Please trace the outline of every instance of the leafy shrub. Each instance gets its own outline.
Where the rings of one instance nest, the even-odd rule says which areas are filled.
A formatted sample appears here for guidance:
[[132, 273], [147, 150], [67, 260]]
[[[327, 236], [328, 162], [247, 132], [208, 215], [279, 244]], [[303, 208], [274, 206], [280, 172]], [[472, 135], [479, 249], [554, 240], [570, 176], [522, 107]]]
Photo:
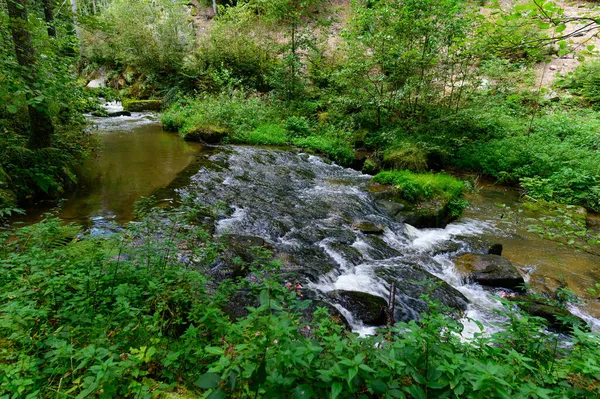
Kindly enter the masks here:
[[[278, 271], [268, 255], [260, 258], [251, 267], [258, 279], [214, 284], [203, 273], [223, 250], [201, 229], [188, 225], [200, 209], [191, 208], [182, 213], [162, 214], [152, 213], [111, 238], [80, 233], [80, 228], [50, 217], [41, 223], [13, 231], [12, 239], [3, 234], [0, 249], [0, 393], [14, 397], [55, 397], [61, 390], [78, 397], [169, 397], [183, 391], [194, 397], [248, 397], [281, 398], [289, 396], [342, 398], [363, 395], [374, 397], [511, 397], [590, 398], [600, 394], [600, 348], [598, 335], [576, 328], [567, 345], [559, 345], [559, 335], [543, 333], [543, 320], [515, 312], [508, 303], [502, 331], [490, 335], [477, 333], [472, 340], [461, 339], [462, 324], [444, 314], [448, 309], [424, 296], [430, 311], [419, 320], [393, 325], [374, 336], [361, 338], [345, 331], [321, 308], [311, 322], [303, 321], [301, 312], [311, 304], [296, 292], [270, 277]], [[222, 310], [238, 290], [257, 301], [246, 316], [232, 321]]]
[[584, 63], [578, 66], [575, 71], [562, 81], [562, 86], [581, 96], [597, 109], [600, 102], [600, 61], [595, 60]]
[[286, 129], [290, 137], [294, 138], [305, 137], [309, 136], [311, 132], [310, 127], [308, 121], [303, 117], [291, 116], [286, 119], [285, 124]]

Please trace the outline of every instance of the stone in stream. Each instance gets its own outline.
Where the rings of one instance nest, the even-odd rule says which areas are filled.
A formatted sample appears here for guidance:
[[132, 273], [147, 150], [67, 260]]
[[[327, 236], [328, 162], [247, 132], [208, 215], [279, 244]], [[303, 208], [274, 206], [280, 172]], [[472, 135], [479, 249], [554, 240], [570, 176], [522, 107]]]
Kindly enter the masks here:
[[389, 216], [400, 222], [406, 223], [417, 228], [442, 228], [457, 218], [451, 213], [449, 200], [444, 198], [435, 198], [431, 200], [414, 203], [401, 198], [399, 192], [391, 186], [374, 185], [369, 188], [371, 194], [382, 211], [387, 212]]
[[384, 229], [382, 225], [377, 225], [369, 221], [366, 221], [362, 220], [364, 221], [359, 221], [354, 224], [353, 224], [352, 228], [361, 232], [365, 234], [374, 234], [378, 235], [384, 233]]
[[229, 132], [227, 128], [221, 126], [215, 125], [202, 125], [193, 128], [189, 131], [185, 133], [184, 140], [189, 141], [199, 142], [209, 144], [219, 144], [224, 138], [228, 136]]
[[470, 280], [485, 286], [501, 288], [505, 288], [517, 291], [522, 291], [525, 282], [515, 266], [510, 263], [507, 259], [501, 256], [488, 254], [484, 255], [471, 253], [462, 255], [455, 259], [455, 264], [460, 271], [467, 275]]
[[108, 117], [112, 117], [127, 116], [131, 116], [131, 112], [127, 111], [118, 111], [116, 112], [110, 112], [105, 115]]
[[160, 110], [162, 104], [160, 100], [123, 100], [123, 107], [125, 111], [137, 112], [146, 111], [156, 111]]
[[362, 321], [365, 325], [374, 326], [378, 326], [386, 324], [386, 310], [388, 305], [386, 300], [378, 296], [363, 292], [339, 290], [333, 290], [325, 294], [331, 302], [340, 305], [350, 312], [353, 316]]
[[452, 314], [457, 317], [466, 310], [469, 301], [464, 295], [444, 281], [417, 265], [408, 264], [397, 261], [388, 261], [386, 265], [375, 269], [375, 273], [389, 285], [385, 288], [389, 291], [393, 282], [396, 291], [394, 319], [397, 322], [406, 322], [419, 319], [420, 315], [428, 311], [428, 303], [420, 298], [424, 294], [429, 295], [430, 299], [439, 301], [451, 310]]

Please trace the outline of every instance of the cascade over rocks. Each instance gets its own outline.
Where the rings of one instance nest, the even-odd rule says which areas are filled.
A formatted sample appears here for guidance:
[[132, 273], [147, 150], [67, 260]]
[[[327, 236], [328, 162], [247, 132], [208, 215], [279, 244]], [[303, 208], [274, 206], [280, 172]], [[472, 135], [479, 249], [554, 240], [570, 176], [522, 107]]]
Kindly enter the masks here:
[[229, 146], [212, 148], [209, 154], [201, 156], [201, 162], [194, 163], [197, 173], [186, 171], [191, 180], [188, 185], [178, 190], [179, 194], [205, 207], [219, 209], [225, 205], [231, 210], [215, 219], [215, 234], [223, 236], [230, 248], [213, 266], [210, 272], [217, 278], [251, 278], [246, 266], [256, 260], [256, 248], [272, 250], [282, 267], [275, 275], [282, 282], [297, 282], [316, 291], [314, 299], [342, 306], [365, 324], [380, 325], [386, 321], [379, 308], [386, 306], [391, 284], [396, 286], [395, 321], [406, 321], [420, 318], [420, 314], [427, 311], [427, 303], [419, 297], [424, 293], [450, 307], [457, 316], [466, 309], [468, 301], [465, 296], [433, 274], [440, 271], [441, 265], [428, 253], [423, 252], [413, 246], [401, 218], [395, 218], [373, 197], [371, 177], [351, 169], [342, 167], [296, 150], [265, 149], [256, 147]]

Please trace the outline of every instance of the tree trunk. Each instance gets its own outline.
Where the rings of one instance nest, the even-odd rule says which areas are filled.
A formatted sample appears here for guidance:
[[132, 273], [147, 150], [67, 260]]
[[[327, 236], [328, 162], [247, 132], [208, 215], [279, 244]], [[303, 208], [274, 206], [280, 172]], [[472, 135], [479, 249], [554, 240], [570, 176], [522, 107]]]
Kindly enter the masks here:
[[43, 6], [45, 19], [47, 26], [47, 31], [49, 36], [52, 37], [56, 37], [56, 31], [53, 11], [52, 4], [51, 0], [42, 0], [42, 4]]
[[218, 14], [218, 12], [216, 0], [212, 0], [213, 9], [214, 13], [214, 16], [217, 16]]
[[[27, 23], [27, 17], [26, 0], [7, 0], [7, 8], [10, 21], [10, 27], [15, 49], [17, 60], [21, 68], [22, 77], [29, 89], [32, 93], [28, 94], [28, 100], [38, 95], [34, 92], [36, 78], [35, 59], [35, 55], [31, 40], [30, 34], [26, 27]], [[38, 104], [34, 105], [29, 102], [28, 106], [31, 128], [29, 144], [30, 148], [43, 148], [51, 146], [54, 130], [50, 116], [46, 113], [42, 104]]]

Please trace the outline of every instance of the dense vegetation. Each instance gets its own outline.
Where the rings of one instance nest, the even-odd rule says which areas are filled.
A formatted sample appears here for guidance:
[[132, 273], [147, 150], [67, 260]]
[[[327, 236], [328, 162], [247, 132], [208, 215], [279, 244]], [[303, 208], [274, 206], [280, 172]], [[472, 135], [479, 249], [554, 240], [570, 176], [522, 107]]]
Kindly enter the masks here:
[[[163, 126], [189, 140], [260, 145], [295, 145], [374, 175], [374, 181], [394, 186], [405, 201], [447, 200], [454, 218], [464, 210], [467, 185], [449, 174], [471, 172], [519, 186], [538, 203], [563, 203], [600, 211], [599, 61], [584, 61], [573, 74], [561, 77], [553, 87], [543, 87], [533, 69], [551, 58], [570, 52], [562, 10], [552, 3], [540, 1], [504, 6], [455, 0], [352, 1], [282, 0], [218, 1], [218, 16], [204, 1], [146, 0], [71, 1], [75, 8], [48, 1], [0, 0], [0, 219], [18, 210], [18, 204], [44, 197], [57, 198], [78, 181], [73, 169], [94, 147], [85, 130], [83, 113], [97, 109], [98, 99], [161, 100]], [[171, 397], [388, 397], [392, 398], [471, 397], [591, 398], [600, 396], [600, 352], [597, 335], [576, 327], [569, 338], [547, 332], [542, 319], [526, 316], [506, 302], [503, 332], [461, 340], [462, 326], [435, 300], [421, 320], [391, 326], [372, 337], [360, 338], [344, 330], [322, 309], [307, 319], [311, 304], [298, 289], [287, 288], [268, 252], [250, 266], [258, 278], [217, 284], [205, 273], [224, 248], [194, 222], [198, 208], [183, 212], [139, 214], [139, 220], [109, 237], [93, 236], [49, 216], [42, 223], [4, 233], [0, 249], [0, 398]], [[557, 205], [560, 215], [567, 213], [569, 234], [556, 233], [556, 218], [538, 230], [575, 241], [588, 234], [584, 222], [570, 223], [572, 215]], [[254, 300], [245, 317], [234, 318], [226, 311], [240, 291]], [[101, 80], [107, 87], [83, 89], [91, 79]], [[594, 57], [592, 45], [576, 56]], [[597, 19], [590, 17], [587, 29], [597, 29]]]
[[[41, 223], [15, 231], [13, 239], [3, 238], [0, 262], [1, 313], [0, 390], [6, 398], [63, 397], [128, 397], [147, 398], [204, 397], [333, 398], [360, 397], [411, 398], [441, 397], [496, 398], [596, 398], [600, 391], [600, 349], [596, 336], [576, 328], [567, 345], [559, 335], [545, 333], [543, 320], [518, 313], [507, 301], [505, 330], [492, 335], [478, 334], [470, 341], [461, 340], [462, 324], [447, 316], [442, 305], [430, 301], [430, 312], [418, 321], [397, 324], [378, 335], [364, 338], [344, 331], [322, 308], [307, 320], [306, 313], [311, 301], [301, 297], [303, 289], [285, 284], [267, 252], [249, 266], [260, 279], [252, 283], [245, 279], [218, 285], [207, 278], [206, 271], [223, 249], [204, 230], [189, 223], [197, 218], [199, 208], [191, 208], [184, 213], [160, 214], [153, 212], [121, 233], [106, 237], [79, 234], [79, 228], [49, 216]], [[249, 305], [246, 318], [231, 318], [231, 306], [240, 291]]]

